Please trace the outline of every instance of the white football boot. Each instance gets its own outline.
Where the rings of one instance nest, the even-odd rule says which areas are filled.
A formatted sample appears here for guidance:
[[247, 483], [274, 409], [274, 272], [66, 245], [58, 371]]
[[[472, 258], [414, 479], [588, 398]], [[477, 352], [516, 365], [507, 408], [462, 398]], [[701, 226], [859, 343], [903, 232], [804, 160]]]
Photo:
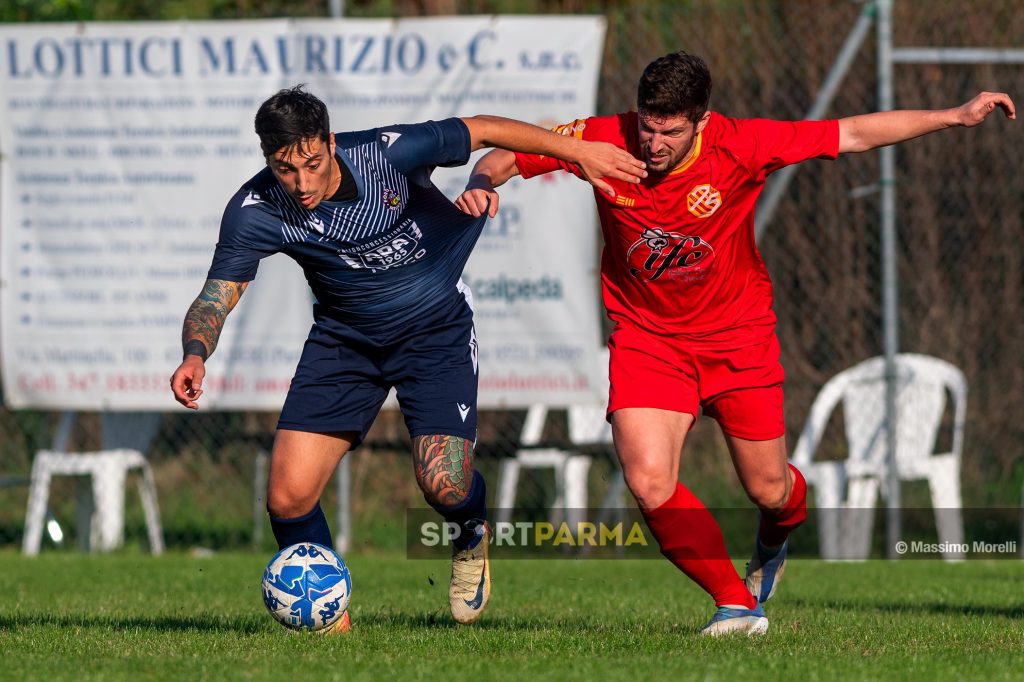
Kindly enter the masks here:
[[489, 526], [486, 522], [477, 526], [474, 532], [474, 536], [463, 549], [453, 546], [452, 573], [449, 589], [449, 600], [453, 617], [459, 624], [472, 624], [481, 617], [488, 603], [491, 587], [489, 569], [488, 548], [491, 535]]

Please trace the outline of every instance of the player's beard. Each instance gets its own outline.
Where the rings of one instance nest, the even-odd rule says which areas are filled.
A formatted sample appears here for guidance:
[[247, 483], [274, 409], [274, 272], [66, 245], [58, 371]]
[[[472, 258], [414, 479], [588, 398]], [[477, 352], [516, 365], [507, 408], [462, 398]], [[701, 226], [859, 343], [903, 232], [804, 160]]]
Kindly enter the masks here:
[[675, 150], [666, 147], [667, 153], [655, 159], [652, 155], [649, 147], [643, 147], [642, 151], [648, 174], [661, 177], [669, 174], [681, 165], [686, 162], [693, 151], [696, 134], [692, 134], [688, 140], [682, 141]]
[[674, 161], [672, 155], [662, 157], [658, 160], [653, 159], [649, 153], [645, 153], [644, 158], [648, 175], [661, 176], [667, 175], [677, 165]]

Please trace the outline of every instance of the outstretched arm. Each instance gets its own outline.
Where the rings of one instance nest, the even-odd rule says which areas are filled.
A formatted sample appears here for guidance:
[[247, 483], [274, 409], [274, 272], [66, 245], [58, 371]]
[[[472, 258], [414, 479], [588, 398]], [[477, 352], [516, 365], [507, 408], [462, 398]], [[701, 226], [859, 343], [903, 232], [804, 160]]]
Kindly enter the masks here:
[[197, 401], [203, 392], [201, 387], [205, 372], [205, 361], [216, 347], [227, 316], [237, 303], [249, 282], [235, 282], [208, 279], [201, 292], [191, 305], [186, 315], [182, 330], [183, 360], [172, 376], [170, 382], [175, 399], [183, 405], [191, 409], [198, 409]]
[[1007, 94], [983, 92], [959, 107], [942, 110], [899, 110], [848, 117], [839, 120], [839, 153], [861, 152], [911, 139], [946, 128], [959, 126], [972, 127], [979, 124], [998, 108], [1010, 119], [1016, 119], [1014, 103]]
[[609, 143], [584, 141], [571, 136], [560, 135], [530, 124], [497, 116], [479, 115], [462, 119], [469, 129], [473, 151], [486, 147], [495, 147], [516, 152], [522, 152], [554, 157], [577, 165], [585, 178], [598, 189], [612, 196], [616, 193], [603, 178], [611, 178], [637, 184], [646, 175], [645, 164], [625, 151]]
[[456, 199], [455, 204], [462, 211], [475, 217], [479, 217], [486, 211], [492, 219], [498, 211], [499, 197], [495, 189], [512, 177], [519, 175], [519, 170], [515, 163], [515, 153], [502, 149], [495, 149], [482, 157], [475, 165], [463, 193]]

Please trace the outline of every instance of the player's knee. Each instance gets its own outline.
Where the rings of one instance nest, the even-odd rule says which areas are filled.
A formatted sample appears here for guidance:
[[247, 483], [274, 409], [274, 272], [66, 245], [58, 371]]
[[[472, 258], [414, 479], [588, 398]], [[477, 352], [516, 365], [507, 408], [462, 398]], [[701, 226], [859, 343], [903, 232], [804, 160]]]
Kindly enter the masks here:
[[656, 472], [645, 470], [639, 470], [624, 474], [626, 483], [641, 509], [647, 510], [656, 508], [670, 498], [675, 490], [676, 484], [666, 473]]
[[789, 493], [786, 477], [773, 478], [769, 479], [763, 479], [748, 487], [746, 491], [749, 499], [761, 509], [774, 512], [781, 510], [786, 504]]
[[285, 519], [300, 517], [310, 512], [316, 504], [317, 500], [307, 495], [302, 495], [295, 491], [272, 488], [267, 492], [267, 510], [274, 518]]
[[413, 450], [414, 466], [417, 482], [427, 502], [432, 505], [446, 507], [456, 505], [467, 498], [473, 477], [472, 458], [472, 442], [462, 437], [446, 435], [428, 435], [413, 438]]
[[465, 500], [468, 495], [468, 486], [458, 484], [446, 479], [425, 480], [417, 476], [417, 482], [427, 502], [435, 506], [453, 506]]

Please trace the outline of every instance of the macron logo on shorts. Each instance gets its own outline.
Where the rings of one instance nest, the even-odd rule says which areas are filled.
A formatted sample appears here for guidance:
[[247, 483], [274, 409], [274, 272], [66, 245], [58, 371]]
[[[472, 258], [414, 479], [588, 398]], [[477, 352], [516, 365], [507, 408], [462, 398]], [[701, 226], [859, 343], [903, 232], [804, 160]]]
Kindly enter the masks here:
[[460, 403], [456, 403], [459, 413], [463, 422], [465, 422], [471, 408], [470, 406]]

